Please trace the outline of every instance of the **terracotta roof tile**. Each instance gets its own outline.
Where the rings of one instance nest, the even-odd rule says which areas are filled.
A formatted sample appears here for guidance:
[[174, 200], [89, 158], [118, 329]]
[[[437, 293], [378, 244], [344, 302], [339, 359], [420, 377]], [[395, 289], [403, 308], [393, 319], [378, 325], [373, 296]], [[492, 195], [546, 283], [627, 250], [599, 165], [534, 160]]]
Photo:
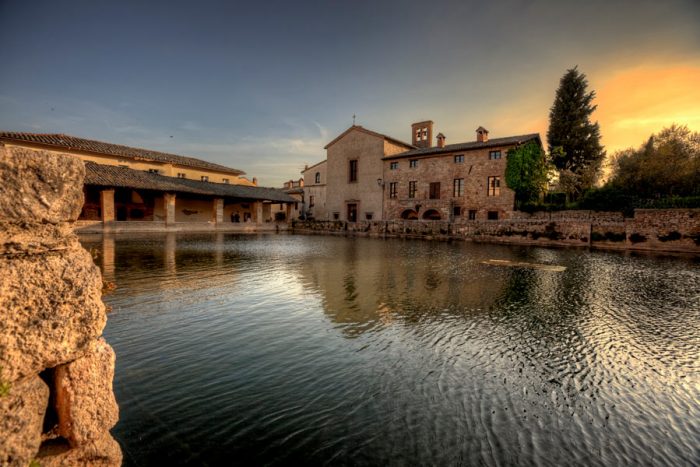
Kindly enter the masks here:
[[187, 193], [250, 200], [263, 200], [275, 202], [288, 203], [298, 201], [285, 193], [282, 189], [252, 186], [217, 183], [171, 177], [117, 166], [104, 165], [85, 161], [86, 175], [84, 183], [88, 185], [107, 187], [141, 189], [180, 193]]
[[469, 142], [446, 145], [442, 147], [419, 148], [396, 154], [384, 157], [383, 160], [396, 159], [434, 155], [445, 153], [483, 149], [485, 148], [501, 146], [522, 144], [529, 141], [536, 141], [541, 144], [539, 133], [491, 139], [485, 142], [473, 141]]
[[121, 157], [137, 160], [151, 161], [176, 164], [189, 167], [204, 169], [238, 175], [244, 175], [243, 171], [198, 159], [191, 157], [132, 147], [85, 139], [63, 134], [46, 134], [15, 132], [0, 132], [0, 140], [12, 140], [72, 150], [76, 150]]

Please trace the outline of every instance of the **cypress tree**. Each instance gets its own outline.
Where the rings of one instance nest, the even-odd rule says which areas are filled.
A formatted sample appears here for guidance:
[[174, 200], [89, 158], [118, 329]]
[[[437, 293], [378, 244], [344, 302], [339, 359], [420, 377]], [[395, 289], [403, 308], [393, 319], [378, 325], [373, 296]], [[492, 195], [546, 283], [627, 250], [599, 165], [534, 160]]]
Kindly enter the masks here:
[[[560, 170], [567, 170], [576, 174], [579, 181], [578, 192], [593, 186], [597, 180], [605, 154], [604, 149], [600, 143], [600, 132], [598, 122], [591, 123], [590, 118], [597, 106], [591, 104], [596, 95], [594, 91], [587, 92], [588, 83], [585, 75], [575, 67], [566, 71], [560, 81], [550, 113], [549, 128], [547, 134], [549, 149], [554, 166]], [[555, 148], [562, 148], [558, 152]]]

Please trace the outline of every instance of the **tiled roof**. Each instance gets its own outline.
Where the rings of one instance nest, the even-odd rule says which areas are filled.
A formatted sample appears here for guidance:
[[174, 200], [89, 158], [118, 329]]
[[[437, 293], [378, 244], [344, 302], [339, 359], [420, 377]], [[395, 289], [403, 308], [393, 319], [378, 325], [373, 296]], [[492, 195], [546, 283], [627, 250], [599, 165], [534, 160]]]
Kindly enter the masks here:
[[338, 141], [347, 134], [351, 131], [355, 130], [363, 132], [367, 134], [385, 139], [390, 141], [401, 146], [408, 148], [416, 148], [412, 145], [386, 135], [369, 130], [359, 125], [353, 125], [330, 142], [323, 148], [326, 149]]
[[189, 167], [204, 169], [236, 175], [244, 175], [243, 171], [194, 158], [144, 149], [85, 139], [62, 134], [42, 134], [15, 132], [0, 132], [0, 140], [10, 140], [31, 143], [65, 149], [84, 151], [94, 153], [127, 158], [137, 160], [176, 164]]
[[287, 203], [296, 201], [281, 189], [251, 186], [217, 183], [171, 177], [117, 166], [104, 165], [85, 161], [86, 173], [84, 184], [105, 187], [126, 188], [152, 190], [181, 193], [188, 193], [246, 200], [262, 200]]
[[401, 153], [384, 157], [384, 160], [405, 158], [410, 157], [417, 157], [444, 153], [464, 151], [475, 150], [493, 147], [522, 144], [529, 141], [536, 141], [541, 144], [539, 133], [491, 139], [485, 142], [480, 142], [476, 141], [446, 145], [442, 147], [418, 148]]

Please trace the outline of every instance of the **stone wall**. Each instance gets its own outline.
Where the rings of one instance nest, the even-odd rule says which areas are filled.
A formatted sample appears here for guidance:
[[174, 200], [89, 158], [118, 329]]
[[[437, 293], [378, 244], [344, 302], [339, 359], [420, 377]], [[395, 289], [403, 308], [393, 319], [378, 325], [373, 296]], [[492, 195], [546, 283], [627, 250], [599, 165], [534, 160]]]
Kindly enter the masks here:
[[402, 237], [480, 241], [484, 242], [549, 246], [590, 246], [598, 248], [682, 252], [700, 254], [700, 209], [671, 209], [667, 210], [636, 210], [634, 218], [624, 218], [621, 213], [603, 213], [587, 211], [565, 211], [548, 216], [542, 215], [529, 216], [525, 215], [513, 219], [493, 221], [483, 220], [457, 222], [435, 221], [364, 221], [353, 223], [338, 221], [333, 222], [295, 221], [292, 227], [294, 232], [307, 233], [327, 233], [375, 236]]
[[75, 157], [0, 144], [0, 247], [0, 465], [18, 466], [37, 465], [121, 465], [121, 448], [108, 432], [118, 421], [118, 408], [112, 389], [115, 359], [114, 350], [100, 337], [106, 322], [106, 310], [101, 298], [102, 278], [89, 253], [82, 248], [72, 229], [72, 222], [78, 218], [83, 202], [84, 164]]
[[[464, 151], [455, 151], [423, 156], [389, 159], [384, 161], [384, 180], [386, 188], [384, 194], [385, 219], [402, 219], [402, 214], [408, 210], [415, 210], [420, 218], [429, 211], [434, 210], [440, 214], [440, 219], [458, 221], [462, 218], [468, 218], [469, 211], [475, 211], [476, 220], [487, 220], [489, 211], [498, 212], [498, 219], [508, 218], [512, 212], [515, 198], [514, 192], [507, 187], [505, 181], [506, 155], [511, 145]], [[488, 177], [498, 177], [500, 185], [497, 196], [489, 196], [488, 187]], [[430, 183], [439, 183], [439, 198], [430, 200]], [[463, 183], [463, 193], [455, 197], [454, 186], [454, 179], [461, 179]], [[409, 198], [409, 185], [410, 181], [415, 181], [417, 190], [413, 198]], [[391, 183], [397, 183], [396, 197], [392, 199], [390, 189]], [[500, 151], [501, 157], [497, 159], [489, 159], [490, 151]], [[416, 167], [410, 167], [410, 159], [416, 159]], [[455, 157], [459, 155], [463, 157], [457, 163]], [[392, 169], [392, 163], [396, 163], [396, 168]]]

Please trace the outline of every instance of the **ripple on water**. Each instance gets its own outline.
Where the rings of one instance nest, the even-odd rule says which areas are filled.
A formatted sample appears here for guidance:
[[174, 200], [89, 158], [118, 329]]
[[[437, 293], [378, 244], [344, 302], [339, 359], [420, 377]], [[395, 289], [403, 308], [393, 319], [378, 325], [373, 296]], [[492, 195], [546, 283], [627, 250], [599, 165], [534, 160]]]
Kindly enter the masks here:
[[[247, 463], [565, 465], [698, 465], [700, 457], [700, 274], [695, 260], [611, 253], [401, 240], [354, 239], [316, 236], [153, 235], [116, 239], [113, 259], [98, 240], [83, 240], [106, 259], [103, 267], [119, 288], [105, 299], [113, 308], [105, 334], [117, 353], [115, 386], [122, 417], [114, 432], [125, 449], [127, 465]], [[559, 272], [481, 265], [487, 259], [562, 265], [566, 270]]]

